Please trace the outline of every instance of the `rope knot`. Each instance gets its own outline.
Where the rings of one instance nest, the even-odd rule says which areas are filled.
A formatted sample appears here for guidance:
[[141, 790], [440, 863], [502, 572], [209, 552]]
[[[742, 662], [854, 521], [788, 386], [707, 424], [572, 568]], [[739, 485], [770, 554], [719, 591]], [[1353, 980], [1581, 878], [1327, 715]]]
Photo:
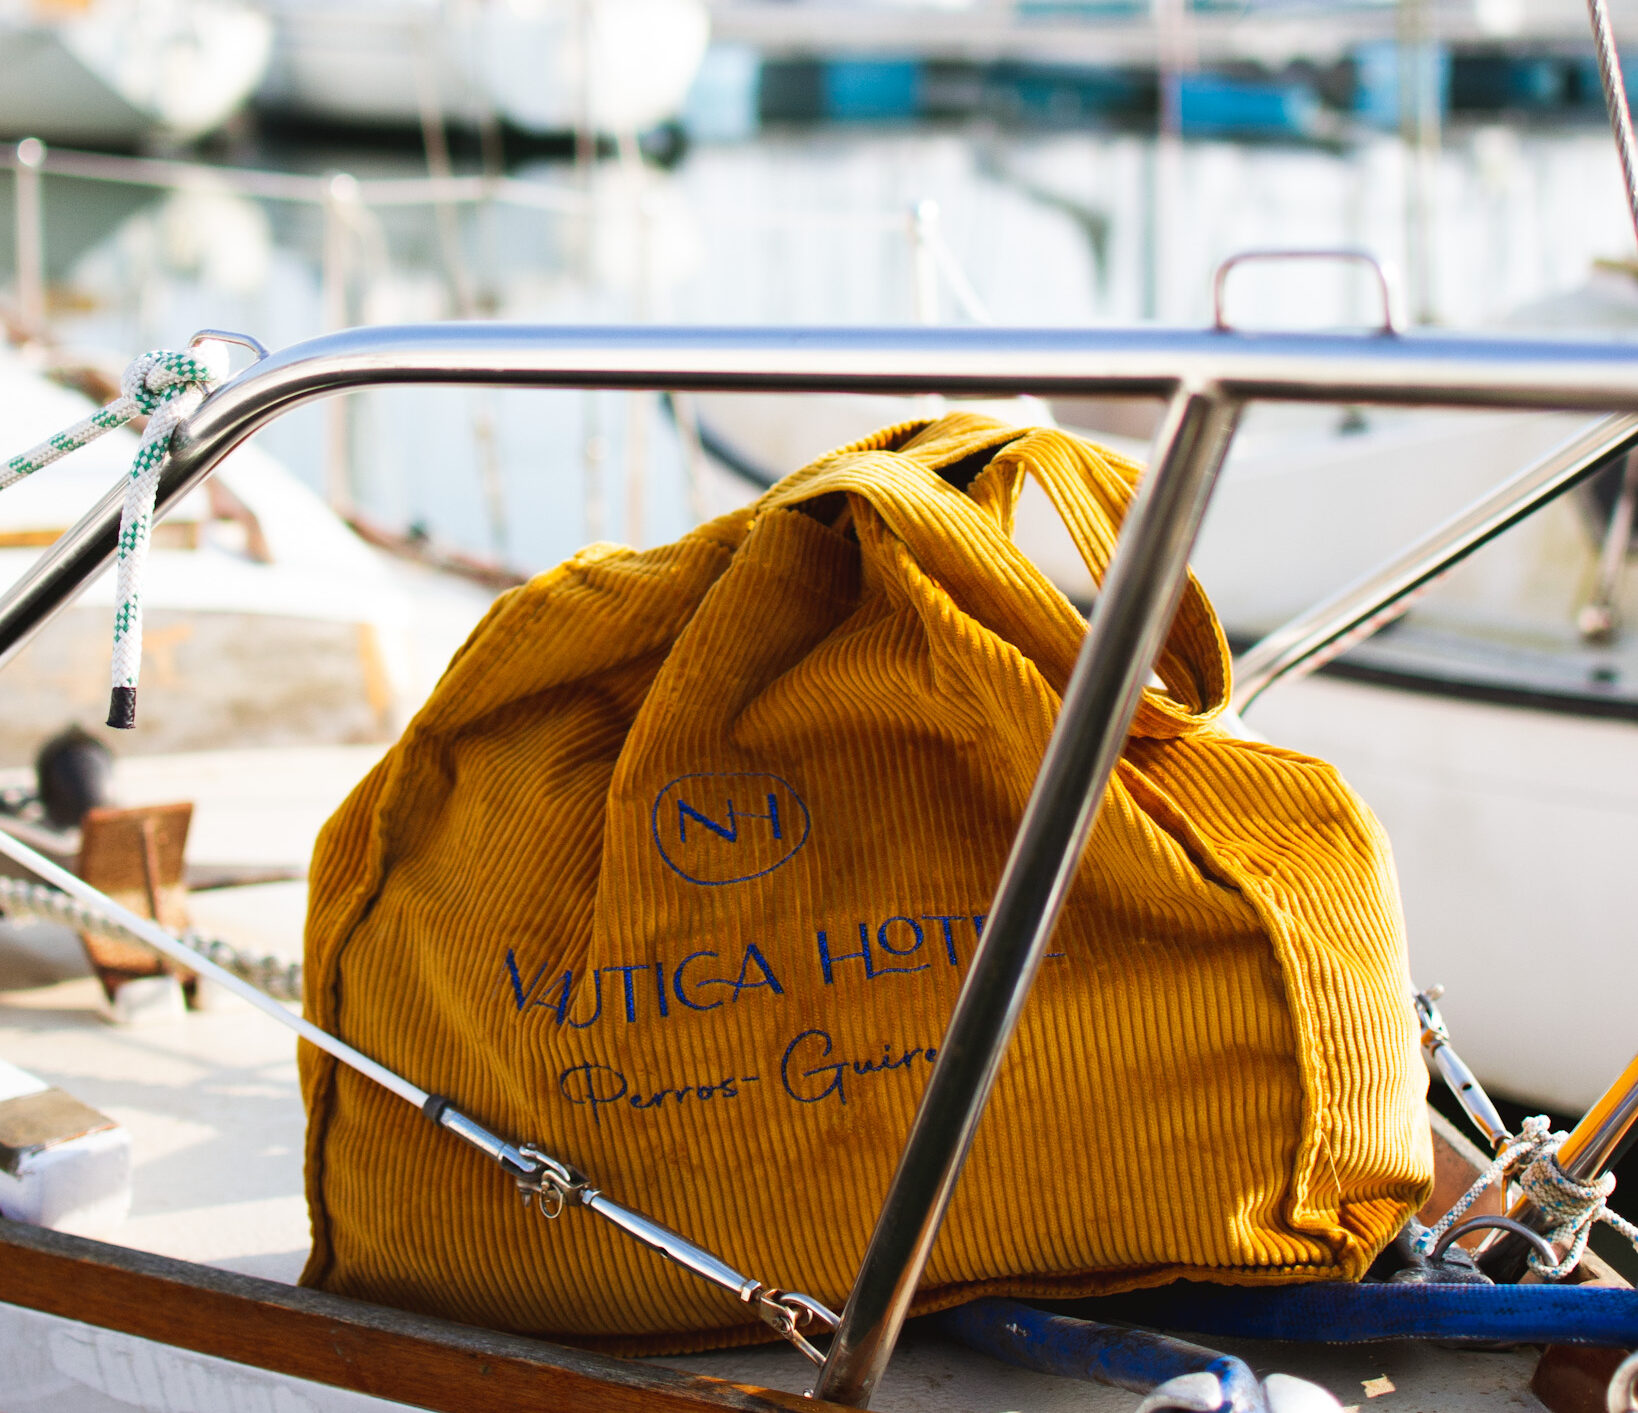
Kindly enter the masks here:
[[156, 350], [134, 359], [121, 382], [130, 406], [150, 413], [127, 483], [116, 558], [116, 609], [108, 725], [125, 730], [135, 725], [136, 691], [142, 656], [142, 617], [141, 590], [161, 473], [175, 428], [202, 402], [211, 384], [219, 379], [226, 366], [225, 351], [211, 344], [184, 352]]
[[0, 465], [0, 490], [36, 472], [70, 452], [144, 414], [148, 418], [126, 486], [116, 557], [116, 607], [109, 726], [128, 728], [135, 724], [135, 695], [141, 660], [142, 620], [140, 592], [161, 472], [175, 428], [202, 403], [211, 386], [227, 372], [227, 353], [218, 340], [208, 339], [186, 351], [155, 350], [135, 358], [121, 377], [121, 397], [38, 446]]
[[142, 414], [149, 415], [190, 388], [204, 389], [220, 375], [206, 360], [194, 354], [163, 350], [154, 350], [135, 358], [124, 371], [121, 380], [121, 394], [134, 403]]
[[1583, 1257], [1591, 1228], [1596, 1221], [1610, 1225], [1638, 1247], [1638, 1229], [1607, 1207], [1607, 1200], [1616, 1188], [1615, 1174], [1607, 1172], [1587, 1183], [1568, 1176], [1556, 1159], [1569, 1134], [1552, 1131], [1547, 1117], [1538, 1115], [1524, 1119], [1518, 1136], [1509, 1140], [1471, 1187], [1436, 1224], [1417, 1239], [1416, 1248], [1424, 1254], [1470, 1208], [1484, 1190], [1499, 1180], [1511, 1179], [1551, 1224], [1543, 1234], [1548, 1242], [1568, 1251], [1555, 1265], [1533, 1252], [1529, 1258], [1530, 1267], [1544, 1279], [1559, 1280], [1570, 1274]]

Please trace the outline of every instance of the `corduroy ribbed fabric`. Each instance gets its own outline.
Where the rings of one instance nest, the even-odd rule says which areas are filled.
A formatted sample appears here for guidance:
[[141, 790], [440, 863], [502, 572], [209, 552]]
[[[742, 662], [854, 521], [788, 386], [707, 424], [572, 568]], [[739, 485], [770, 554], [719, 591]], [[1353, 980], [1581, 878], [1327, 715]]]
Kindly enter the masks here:
[[[841, 1306], [865, 1247], [1055, 719], [1086, 623], [1009, 538], [1021, 477], [1035, 474], [1101, 577], [1139, 469], [1067, 435], [955, 414], [888, 430], [798, 471], [753, 505], [643, 554], [599, 545], [498, 600], [406, 733], [324, 828], [313, 861], [306, 953], [307, 1016], [514, 1142], [531, 1141], [580, 1168], [599, 1186], [763, 1280]], [[1229, 683], [1227, 645], [1192, 577], [1118, 768], [925, 1274], [918, 1311], [987, 1293], [1066, 1297], [1190, 1277], [1243, 1282], [1356, 1279], [1428, 1192], [1433, 1169], [1396, 884], [1383, 830], [1330, 766], [1220, 729]], [[498, 1168], [368, 1081], [303, 1045], [313, 1246], [305, 1283], [457, 1320], [635, 1353], [679, 1351], [770, 1337], [742, 1306], [581, 1210], [549, 1223], [522, 1205]]]

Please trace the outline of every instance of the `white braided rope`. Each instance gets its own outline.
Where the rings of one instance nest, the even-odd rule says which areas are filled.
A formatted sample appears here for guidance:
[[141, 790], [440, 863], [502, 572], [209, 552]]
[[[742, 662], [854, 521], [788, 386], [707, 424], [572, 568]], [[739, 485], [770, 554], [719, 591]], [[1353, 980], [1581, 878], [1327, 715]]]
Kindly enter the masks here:
[[99, 409], [77, 423], [30, 450], [13, 457], [0, 470], [0, 491], [10, 486], [141, 414], [143, 408], [132, 398], [123, 396]]
[[126, 484], [116, 560], [116, 604], [111, 672], [112, 698], [109, 725], [134, 725], [134, 695], [140, 674], [142, 643], [141, 585], [152, 534], [153, 513], [159, 482], [175, 427], [201, 404], [210, 384], [221, 377], [223, 352], [211, 345], [189, 356], [157, 351], [133, 361], [121, 381], [125, 396], [150, 401], [153, 407]]
[[1576, 1181], [1563, 1171], [1555, 1157], [1568, 1136], [1564, 1131], [1552, 1132], [1546, 1116], [1525, 1118], [1518, 1136], [1508, 1141], [1468, 1190], [1434, 1227], [1426, 1229], [1414, 1242], [1418, 1253], [1429, 1254], [1440, 1238], [1464, 1216], [1483, 1192], [1502, 1179], [1513, 1177], [1522, 1192], [1552, 1223], [1543, 1234], [1552, 1245], [1569, 1250], [1557, 1264], [1549, 1263], [1533, 1251], [1528, 1259], [1532, 1269], [1545, 1279], [1560, 1280], [1572, 1272], [1583, 1257], [1592, 1224], [1600, 1221], [1612, 1227], [1638, 1248], [1638, 1227], [1608, 1208], [1607, 1200], [1617, 1186], [1614, 1174], [1607, 1172], [1588, 1184]]
[[[29, 881], [0, 877], [0, 906], [10, 918], [24, 917], [59, 924], [113, 940], [143, 942], [142, 937], [57, 889]], [[303, 967], [300, 962], [286, 962], [274, 956], [253, 956], [224, 941], [189, 932], [175, 935], [182, 944], [280, 1000], [301, 1000]]]
[[109, 725], [123, 727], [135, 725], [135, 691], [140, 673], [142, 638], [141, 584], [150, 542], [157, 489], [172, 435], [177, 425], [199, 405], [209, 388], [226, 370], [226, 351], [208, 342], [190, 352], [152, 351], [133, 360], [121, 378], [121, 397], [32, 449], [8, 460], [0, 471], [0, 491], [142, 414], [149, 417], [126, 486], [116, 560], [116, 605], [111, 673], [112, 691]]

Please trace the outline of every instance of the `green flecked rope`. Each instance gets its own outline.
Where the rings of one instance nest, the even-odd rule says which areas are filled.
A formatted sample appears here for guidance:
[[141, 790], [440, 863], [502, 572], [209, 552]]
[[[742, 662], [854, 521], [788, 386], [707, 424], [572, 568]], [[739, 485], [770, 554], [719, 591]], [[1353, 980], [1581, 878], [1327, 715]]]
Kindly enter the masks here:
[[139, 416], [149, 417], [126, 484], [116, 558], [116, 599], [109, 726], [123, 728], [133, 727], [142, 647], [141, 581], [151, 538], [154, 508], [160, 477], [175, 427], [200, 404], [210, 384], [222, 376], [218, 362], [203, 350], [188, 352], [157, 350], [136, 358], [123, 373], [120, 398], [27, 452], [10, 459], [0, 471], [0, 491], [38, 471], [72, 451]]
[[65, 455], [123, 424], [141, 412], [132, 400], [123, 396], [64, 431], [56, 434], [35, 448], [11, 458], [0, 471], [0, 489], [4, 489], [31, 475]]

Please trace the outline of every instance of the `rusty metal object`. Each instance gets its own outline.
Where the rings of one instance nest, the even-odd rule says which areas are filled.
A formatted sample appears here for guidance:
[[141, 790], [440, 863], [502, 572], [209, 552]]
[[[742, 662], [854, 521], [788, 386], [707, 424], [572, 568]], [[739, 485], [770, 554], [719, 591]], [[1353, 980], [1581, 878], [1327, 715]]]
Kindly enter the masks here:
[[1531, 1391], [1553, 1413], [1606, 1413], [1608, 1388], [1617, 1369], [1627, 1357], [1627, 1350], [1555, 1345], [1547, 1348], [1538, 1362], [1531, 1383]]
[[[81, 838], [76, 874], [125, 906], [175, 932], [189, 926], [184, 858], [193, 805], [188, 802], [124, 809], [98, 808], [87, 811], [81, 822]], [[126, 980], [171, 972], [180, 976], [187, 987], [195, 979], [140, 942], [80, 933], [86, 955], [110, 999]]]

